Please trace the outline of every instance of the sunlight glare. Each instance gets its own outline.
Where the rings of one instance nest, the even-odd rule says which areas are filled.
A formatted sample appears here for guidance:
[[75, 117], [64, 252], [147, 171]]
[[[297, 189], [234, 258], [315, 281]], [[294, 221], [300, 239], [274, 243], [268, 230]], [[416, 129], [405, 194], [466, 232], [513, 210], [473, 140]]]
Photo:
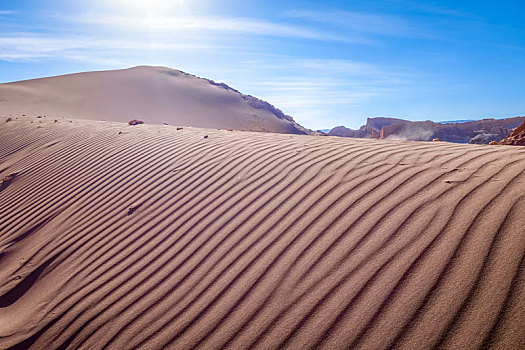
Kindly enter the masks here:
[[115, 0], [120, 8], [125, 11], [136, 12], [151, 15], [164, 15], [171, 12], [175, 10], [185, 10], [186, 0]]

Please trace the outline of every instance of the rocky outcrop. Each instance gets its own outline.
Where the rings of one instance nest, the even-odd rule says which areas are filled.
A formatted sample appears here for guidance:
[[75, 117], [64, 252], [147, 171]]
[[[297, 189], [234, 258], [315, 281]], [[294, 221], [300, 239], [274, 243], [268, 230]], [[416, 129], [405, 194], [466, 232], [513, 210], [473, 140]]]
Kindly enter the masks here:
[[345, 127], [343, 126], [339, 126], [332, 128], [327, 134], [330, 136], [349, 137], [358, 137], [357, 134], [357, 130], [353, 130]]
[[469, 143], [474, 144], [490, 144], [490, 142], [501, 140], [501, 138], [500, 134], [494, 134], [480, 133], [472, 138], [469, 142]]
[[329, 132], [328, 135], [345, 137], [368, 138], [376, 138], [421, 141], [430, 141], [434, 139], [439, 139], [446, 142], [488, 144], [492, 141], [501, 140], [519, 125], [525, 121], [525, 117], [519, 117], [503, 119], [485, 119], [477, 121], [442, 123], [437, 123], [430, 121], [419, 121], [415, 122], [401, 119], [393, 118], [377, 117], [379, 118], [367, 118], [367, 124], [356, 130], [349, 129], [342, 126], [336, 127]]
[[335, 127], [328, 132], [329, 137], [330, 136], [350, 137], [357, 138], [380, 138], [380, 131], [372, 127], [365, 125], [363, 125], [360, 129], [356, 130], [351, 129], [341, 126]]
[[507, 137], [503, 139], [500, 143], [501, 144], [506, 145], [510, 145], [525, 146], [525, 122], [518, 127]]
[[375, 117], [373, 118], [367, 118], [366, 126], [367, 126], [380, 131], [383, 127], [395, 124], [402, 124], [411, 123], [411, 122], [406, 120], [395, 118], [379, 117]]

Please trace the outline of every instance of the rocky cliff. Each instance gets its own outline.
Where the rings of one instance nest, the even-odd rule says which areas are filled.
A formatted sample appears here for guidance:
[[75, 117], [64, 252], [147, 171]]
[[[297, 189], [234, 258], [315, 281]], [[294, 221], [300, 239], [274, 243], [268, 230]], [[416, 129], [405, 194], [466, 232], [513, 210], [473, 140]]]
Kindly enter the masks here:
[[500, 144], [507, 145], [514, 145], [525, 146], [525, 122], [518, 127], [507, 137], [500, 142]]
[[525, 121], [525, 117], [518, 117], [503, 119], [485, 119], [477, 121], [443, 123], [443, 124], [430, 121], [417, 121], [415, 122], [401, 119], [380, 117], [376, 118], [368, 118], [367, 123], [357, 130], [349, 129], [343, 126], [336, 127], [329, 132], [328, 135], [336, 136], [362, 138], [376, 138], [423, 141], [429, 141], [433, 139], [438, 139], [449, 142], [487, 144], [493, 141], [501, 140], [511, 133], [511, 131]]

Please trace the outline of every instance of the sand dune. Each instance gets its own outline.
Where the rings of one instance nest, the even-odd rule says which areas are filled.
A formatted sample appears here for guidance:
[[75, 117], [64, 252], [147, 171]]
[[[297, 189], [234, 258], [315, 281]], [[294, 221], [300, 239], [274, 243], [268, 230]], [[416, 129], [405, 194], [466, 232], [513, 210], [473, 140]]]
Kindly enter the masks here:
[[429, 349], [437, 346], [450, 349], [514, 349], [525, 348], [525, 149], [516, 147], [407, 142], [228, 131], [148, 125], [130, 126], [120, 123], [21, 118], [0, 125], [0, 176], [14, 175], [1, 186], [0, 199], [0, 348], [171, 349], [272, 349], [282, 348]]
[[0, 113], [6, 114], [35, 116], [42, 115], [52, 118], [68, 118], [127, 122], [134, 119], [142, 120], [146, 123], [180, 125], [209, 128], [228, 128], [240, 130], [303, 134], [309, 132], [270, 104], [248, 95], [244, 95], [224, 84], [201, 78], [173, 69], [162, 67], [140, 66], [129, 69], [81, 73], [9, 83], [0, 85]]

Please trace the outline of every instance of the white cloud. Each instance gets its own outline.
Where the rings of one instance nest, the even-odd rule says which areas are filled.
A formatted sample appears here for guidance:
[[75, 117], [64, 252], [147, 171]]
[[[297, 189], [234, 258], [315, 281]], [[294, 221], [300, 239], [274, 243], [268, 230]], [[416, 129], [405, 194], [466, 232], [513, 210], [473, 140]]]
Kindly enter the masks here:
[[[212, 35], [218, 35], [222, 32], [250, 35], [282, 37], [346, 43], [354, 43], [372, 45], [374, 41], [361, 35], [351, 35], [347, 33], [343, 35], [333, 32], [314, 29], [308, 26], [301, 26], [264, 20], [256, 18], [242, 17], [196, 16], [192, 17], [170, 16], [163, 17], [153, 16], [132, 16], [97, 14], [85, 14], [69, 19], [78, 23], [101, 26], [105, 26], [124, 29], [128, 31], [145, 32], [156, 32], [166, 35], [171, 33], [190, 32], [206, 32]], [[53, 15], [59, 20], [65, 17], [58, 14]]]
[[[385, 67], [370, 63], [347, 60], [321, 59], [297, 59], [282, 57], [274, 58], [267, 65], [263, 59], [246, 61], [243, 85], [238, 85], [234, 80], [226, 82], [241, 91], [255, 95], [281, 108], [284, 112], [293, 116], [299, 123], [314, 129], [338, 125], [344, 120], [354, 117], [358, 120], [362, 120], [365, 116], [362, 111], [368, 105], [392, 95], [401, 94], [412, 88], [413, 84], [419, 77], [408, 69], [401, 67]], [[257, 75], [251, 76], [250, 71], [258, 71]], [[347, 126], [357, 127], [361, 124], [351, 124]], [[347, 114], [340, 112], [345, 110]]]
[[86, 61], [90, 58], [98, 61], [103, 58], [104, 54], [110, 53], [114, 56], [126, 56], [132, 53], [136, 56], [148, 50], [157, 50], [165, 52], [182, 50], [183, 51], [193, 50], [228, 49], [224, 46], [192, 43], [151, 42], [143, 39], [129, 40], [112, 39], [96, 37], [85, 37], [81, 36], [64, 38], [51, 37], [26, 33], [17, 33], [10, 36], [0, 36], [0, 59], [9, 61], [18, 60], [34, 60], [46, 58], [63, 58], [64, 54], [69, 53], [69, 58], [79, 58], [84, 55]]
[[305, 10], [295, 10], [287, 12], [288, 17], [327, 24], [349, 32], [383, 36], [404, 37], [425, 37], [430, 36], [426, 28], [408, 21], [405, 17], [389, 14], [355, 12], [339, 10], [323, 10], [319, 11]]

